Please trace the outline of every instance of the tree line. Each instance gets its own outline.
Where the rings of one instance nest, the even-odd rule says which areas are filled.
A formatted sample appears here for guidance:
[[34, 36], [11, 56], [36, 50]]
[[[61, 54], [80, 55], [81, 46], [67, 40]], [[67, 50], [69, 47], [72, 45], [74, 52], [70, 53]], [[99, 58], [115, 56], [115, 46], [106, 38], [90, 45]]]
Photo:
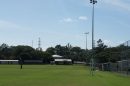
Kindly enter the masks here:
[[130, 47], [122, 45], [115, 47], [106, 47], [108, 46], [104, 44], [100, 38], [97, 42], [97, 46], [92, 50], [91, 49], [89, 50], [81, 49], [81, 48], [77, 46], [73, 47], [72, 45], [68, 44], [65, 46], [57, 45], [54, 47], [50, 47], [45, 50], [47, 51], [42, 51], [35, 49], [30, 46], [19, 45], [17, 46], [8, 46], [8, 45], [4, 43], [1, 45], [0, 46], [0, 59], [8, 60], [12, 60], [19, 59], [20, 57], [25, 60], [43, 60], [43, 63], [49, 63], [53, 60], [52, 55], [56, 54], [59, 55], [63, 56], [64, 58], [71, 59], [74, 61], [82, 61], [86, 62], [86, 61], [90, 62], [88, 61], [93, 57], [96, 62], [98, 63], [115, 62], [120, 60], [129, 59], [130, 57]]

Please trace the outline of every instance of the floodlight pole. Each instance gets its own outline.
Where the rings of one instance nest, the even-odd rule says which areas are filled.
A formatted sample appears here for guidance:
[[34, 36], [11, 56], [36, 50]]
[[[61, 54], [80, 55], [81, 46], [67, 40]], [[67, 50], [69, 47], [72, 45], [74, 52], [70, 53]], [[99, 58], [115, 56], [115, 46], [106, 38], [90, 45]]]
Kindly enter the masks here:
[[98, 2], [95, 0], [90, 0], [90, 4], [91, 2], [93, 7], [92, 10], [92, 49], [94, 49], [94, 5]]
[[84, 33], [86, 36], [86, 52], [87, 50], [87, 35], [90, 33], [88, 32]]
[[91, 70], [93, 76], [94, 63], [94, 58], [93, 60], [94, 53], [94, 49], [93, 51], [94, 47], [94, 6], [97, 2], [97, 0], [90, 0], [90, 4], [91, 2], [93, 7], [92, 8], [92, 52], [93, 56], [92, 54], [91, 65]]

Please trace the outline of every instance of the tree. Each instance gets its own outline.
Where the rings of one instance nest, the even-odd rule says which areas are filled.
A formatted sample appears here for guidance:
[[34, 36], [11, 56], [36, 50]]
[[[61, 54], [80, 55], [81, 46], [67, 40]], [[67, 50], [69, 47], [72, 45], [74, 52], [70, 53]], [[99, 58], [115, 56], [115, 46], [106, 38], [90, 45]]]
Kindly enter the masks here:
[[[15, 57], [15, 59], [19, 59], [20, 55], [28, 55], [28, 58], [25, 59], [31, 59], [32, 58], [31, 52], [36, 51], [31, 47], [30, 46], [21, 46], [20, 44], [19, 46], [12, 46], [12, 54]], [[27, 57], [27, 56], [26, 56]]]
[[7, 44], [3, 43], [0, 47], [0, 58], [3, 59], [9, 59], [9, 58], [11, 55], [11, 50], [9, 46]]
[[81, 48], [79, 47], [74, 47], [71, 49], [72, 59], [76, 61], [81, 61], [83, 55], [81, 54], [84, 54]]
[[94, 58], [95, 58], [97, 62], [106, 62], [107, 60], [107, 56], [106, 56], [108, 53], [104, 51], [107, 47], [100, 38], [97, 42], [97, 46], [98, 47], [94, 48], [93, 55], [94, 53]]
[[43, 62], [43, 63], [47, 64], [50, 63], [51, 59], [52, 61], [51, 54], [47, 53], [48, 52], [43, 52], [43, 58], [42, 56]]
[[51, 47], [50, 47], [46, 49], [46, 52], [52, 55], [56, 54], [55, 53], [55, 48]]
[[95, 49], [96, 53], [98, 53], [104, 51], [107, 47], [102, 41], [100, 38], [97, 42], [97, 47]]

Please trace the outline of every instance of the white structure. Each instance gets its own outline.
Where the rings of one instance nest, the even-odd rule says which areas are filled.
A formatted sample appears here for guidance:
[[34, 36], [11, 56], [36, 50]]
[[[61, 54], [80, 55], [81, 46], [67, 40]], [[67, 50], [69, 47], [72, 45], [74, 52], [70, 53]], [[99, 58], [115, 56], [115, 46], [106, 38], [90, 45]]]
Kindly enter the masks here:
[[52, 55], [53, 58], [63, 58], [63, 56], [57, 55]]
[[52, 55], [53, 59], [54, 57], [54, 61], [52, 61], [52, 63], [59, 64], [72, 64], [72, 60], [70, 59], [66, 59], [62, 57], [64, 56], [56, 55]]
[[72, 62], [72, 60], [70, 59], [56, 59], [53, 61], [58, 62], [64, 62], [62, 61]]
[[54, 60], [55, 64], [72, 64], [72, 60], [70, 59], [56, 59]]
[[0, 64], [18, 64], [19, 62], [19, 60], [0, 60]]

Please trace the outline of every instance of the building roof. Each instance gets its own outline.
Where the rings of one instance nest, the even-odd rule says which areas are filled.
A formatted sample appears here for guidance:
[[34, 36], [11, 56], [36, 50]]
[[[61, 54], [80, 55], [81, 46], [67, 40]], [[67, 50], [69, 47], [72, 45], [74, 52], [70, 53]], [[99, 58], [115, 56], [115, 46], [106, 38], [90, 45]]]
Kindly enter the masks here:
[[8, 62], [16, 62], [20, 60], [0, 60], [1, 61], [6, 62], [10, 61]]
[[71, 62], [73, 60], [69, 59], [56, 59], [53, 61], [63, 62], [61, 61], [66, 61]]
[[56, 55], [52, 55], [53, 58], [62, 58], [64, 56]]

